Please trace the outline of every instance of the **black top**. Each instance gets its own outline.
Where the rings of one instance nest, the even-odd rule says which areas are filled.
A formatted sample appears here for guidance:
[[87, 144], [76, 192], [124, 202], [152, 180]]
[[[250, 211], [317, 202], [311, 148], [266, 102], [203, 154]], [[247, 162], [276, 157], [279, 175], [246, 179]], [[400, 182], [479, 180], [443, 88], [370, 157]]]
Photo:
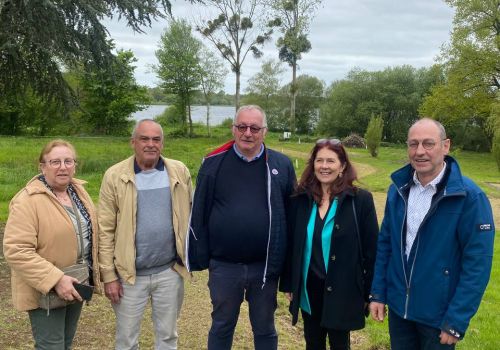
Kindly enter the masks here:
[[213, 203], [208, 222], [210, 255], [214, 259], [238, 263], [248, 263], [265, 261], [269, 231], [269, 213], [267, 199], [266, 176], [266, 164], [264, 156], [249, 163], [239, 158], [231, 148], [222, 161], [215, 183]]
[[326, 271], [324, 263], [323, 251], [322, 244], [322, 231], [324, 226], [325, 220], [332, 205], [330, 205], [323, 219], [320, 217], [319, 208], [318, 208], [315, 220], [314, 230], [313, 234], [312, 247], [311, 258], [309, 268], [309, 276], [317, 279], [324, 280], [326, 279]]

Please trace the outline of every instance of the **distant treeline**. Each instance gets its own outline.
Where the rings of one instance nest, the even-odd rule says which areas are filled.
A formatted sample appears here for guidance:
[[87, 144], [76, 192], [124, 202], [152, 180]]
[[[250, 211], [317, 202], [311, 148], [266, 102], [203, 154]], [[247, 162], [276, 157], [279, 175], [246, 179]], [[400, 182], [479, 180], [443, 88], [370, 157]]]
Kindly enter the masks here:
[[[147, 93], [150, 98], [152, 104], [162, 104], [171, 105], [177, 102], [177, 96], [172, 94], [168, 94], [160, 87], [147, 87]], [[211, 104], [214, 105], [223, 106], [234, 105], [235, 98], [235, 94], [228, 94], [221, 90], [214, 94], [212, 98]], [[196, 91], [192, 96], [192, 105], [205, 105], [205, 99], [201, 91]]]

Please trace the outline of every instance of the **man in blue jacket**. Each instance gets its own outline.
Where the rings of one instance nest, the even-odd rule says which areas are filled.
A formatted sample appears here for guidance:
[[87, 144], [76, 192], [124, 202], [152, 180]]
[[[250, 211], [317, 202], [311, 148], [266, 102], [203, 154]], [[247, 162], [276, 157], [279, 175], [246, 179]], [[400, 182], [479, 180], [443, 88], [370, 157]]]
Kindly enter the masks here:
[[494, 235], [495, 231], [491, 206], [484, 192], [468, 178], [462, 176], [457, 162], [449, 156], [450, 142], [442, 125], [433, 119], [424, 118], [413, 124], [408, 133], [408, 154], [410, 163], [392, 174], [393, 183], [389, 189], [383, 222], [379, 236], [370, 307], [372, 317], [378, 321], [383, 321], [385, 314], [385, 305], [389, 305], [389, 329], [392, 350], [435, 349], [454, 349], [456, 343], [462, 339], [471, 319], [477, 310], [489, 279], [492, 263]]
[[211, 327], [208, 338], [208, 350], [231, 349], [233, 337], [243, 299], [248, 300], [255, 349], [277, 349], [277, 336], [274, 324], [274, 313], [277, 306], [276, 298], [278, 282], [284, 260], [286, 248], [286, 204], [295, 184], [295, 173], [291, 162], [285, 155], [267, 148], [263, 143], [267, 130], [265, 112], [259, 106], [243, 106], [237, 111], [232, 129], [234, 140], [225, 144], [206, 156], [198, 173], [189, 232], [187, 239], [187, 267], [191, 272], [209, 268], [209, 289], [213, 307]]

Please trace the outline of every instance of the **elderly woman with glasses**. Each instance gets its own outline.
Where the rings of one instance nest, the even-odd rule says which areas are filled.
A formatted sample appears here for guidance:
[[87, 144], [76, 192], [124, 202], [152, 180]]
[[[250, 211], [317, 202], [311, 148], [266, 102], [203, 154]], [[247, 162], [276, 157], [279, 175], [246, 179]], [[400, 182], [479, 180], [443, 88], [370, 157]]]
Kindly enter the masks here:
[[[28, 312], [36, 349], [71, 349], [82, 307], [82, 298], [75, 288], [76, 278], [64, 274], [63, 268], [76, 264], [80, 259], [82, 268], [90, 277], [90, 284], [98, 283], [99, 279], [97, 265], [97, 249], [96, 242], [97, 226], [95, 209], [90, 197], [83, 187], [84, 181], [74, 179], [76, 160], [75, 149], [69, 142], [62, 140], [50, 141], [42, 150], [39, 159], [40, 174], [31, 179], [23, 189], [16, 194], [10, 203], [8, 220], [6, 225], [3, 246], [5, 258], [11, 268], [13, 305], [16, 309]], [[47, 310], [40, 308], [42, 297], [54, 290], [59, 298], [68, 302], [68, 306]], [[90, 271], [85, 270], [85, 262]]]
[[354, 182], [357, 178], [356, 172], [341, 142], [335, 139], [320, 139], [315, 145], [294, 194], [291, 198], [288, 223], [289, 227], [289, 235], [287, 260], [280, 287], [290, 302], [290, 309], [293, 325], [297, 322], [299, 308], [304, 322], [304, 335], [307, 349], [326, 349], [326, 338], [328, 334], [330, 349], [350, 349], [350, 331], [363, 328], [373, 273], [378, 231], [378, 224], [373, 199], [371, 193], [355, 186]]

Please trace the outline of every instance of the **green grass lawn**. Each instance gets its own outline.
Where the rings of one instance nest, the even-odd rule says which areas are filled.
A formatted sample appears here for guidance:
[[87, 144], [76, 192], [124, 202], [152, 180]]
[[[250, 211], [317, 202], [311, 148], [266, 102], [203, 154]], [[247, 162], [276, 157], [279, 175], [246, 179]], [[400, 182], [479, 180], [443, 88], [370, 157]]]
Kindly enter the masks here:
[[[38, 173], [38, 157], [42, 146], [53, 138], [0, 137], [0, 223], [5, 222], [8, 214], [8, 204], [13, 195]], [[103, 173], [108, 167], [132, 154], [128, 138], [100, 137], [67, 137], [75, 146], [78, 153], [77, 177], [88, 181], [86, 188], [96, 203]], [[496, 330], [500, 322], [500, 268], [499, 245], [496, 243], [493, 270], [489, 285], [478, 313], [473, 319], [465, 338], [457, 348], [464, 350], [496, 350], [500, 348]], [[210, 318], [210, 303], [205, 273], [196, 273], [194, 283], [186, 285], [186, 296], [179, 327], [181, 349], [201, 349], [205, 347]], [[358, 166], [361, 186], [375, 192], [378, 211], [383, 205], [384, 195], [390, 183], [389, 174], [406, 163], [406, 150], [402, 147], [381, 148], [379, 158], [372, 158], [365, 149], [348, 149], [351, 160]], [[74, 349], [111, 348], [114, 334], [114, 316], [106, 299], [97, 297], [95, 302], [84, 311]], [[0, 280], [5, 288], [0, 288], [0, 344], [10, 344], [6, 348], [32, 348], [29, 326], [25, 313], [15, 313], [10, 303], [8, 285], [8, 269], [0, 253]], [[203, 156], [215, 147], [231, 138], [227, 129], [214, 129], [214, 138], [198, 137], [192, 139], [166, 138], [163, 155], [184, 161], [190, 170], [194, 182]], [[500, 183], [500, 176], [491, 154], [460, 152], [456, 155], [464, 174], [480, 185], [496, 205], [494, 211], [498, 223], [500, 215], [500, 190], [491, 183]], [[353, 349], [389, 349], [387, 323], [379, 324], [369, 321], [366, 328], [353, 334]], [[301, 327], [291, 327], [285, 299], [280, 295], [277, 322], [280, 338], [280, 349], [304, 349]], [[313, 143], [279, 142], [277, 134], [269, 133], [266, 142], [268, 146], [289, 155], [296, 167], [297, 175], [301, 174]], [[250, 326], [244, 308], [235, 339], [235, 349], [252, 349]], [[151, 348], [153, 342], [151, 323], [145, 322], [141, 338], [141, 347]], [[197, 129], [198, 135], [203, 132]]]

